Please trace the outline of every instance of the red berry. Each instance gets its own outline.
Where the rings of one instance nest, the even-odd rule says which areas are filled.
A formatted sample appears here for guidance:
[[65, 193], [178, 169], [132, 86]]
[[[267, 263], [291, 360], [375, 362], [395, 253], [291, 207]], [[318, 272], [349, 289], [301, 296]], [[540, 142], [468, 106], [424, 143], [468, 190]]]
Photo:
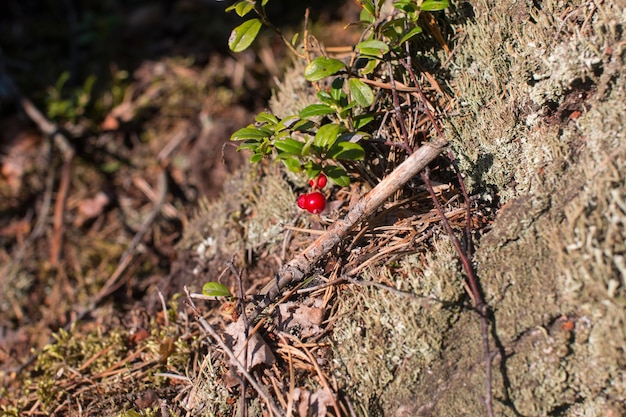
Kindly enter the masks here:
[[322, 212], [326, 205], [326, 199], [322, 193], [318, 192], [314, 192], [307, 195], [305, 201], [305, 209], [314, 214], [318, 214]]
[[325, 187], [325, 186], [327, 183], [327, 178], [324, 174], [320, 174], [318, 178], [317, 179], [317, 185], [320, 189]]
[[320, 174], [316, 179], [311, 179], [308, 184], [312, 187], [317, 188], [324, 188], [327, 183], [327, 178], [324, 174]]
[[304, 209], [306, 208], [306, 199], [307, 195], [305, 194], [298, 196], [297, 204], [299, 208]]

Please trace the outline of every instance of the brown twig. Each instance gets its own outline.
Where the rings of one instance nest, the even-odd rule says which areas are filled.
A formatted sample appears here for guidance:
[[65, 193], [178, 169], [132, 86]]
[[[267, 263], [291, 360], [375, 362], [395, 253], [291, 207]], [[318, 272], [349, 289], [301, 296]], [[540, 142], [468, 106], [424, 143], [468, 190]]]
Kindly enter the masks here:
[[53, 139], [54, 144], [60, 149], [62, 155], [63, 163], [61, 174], [61, 179], [55, 205], [53, 221], [53, 235], [50, 252], [50, 262], [52, 266], [57, 266], [60, 257], [63, 232], [63, 220], [66, 200], [68, 195], [71, 181], [72, 163], [75, 153], [73, 148], [67, 139], [60, 131], [57, 125], [48, 120], [35, 106], [28, 98], [21, 96], [19, 100], [21, 107], [28, 116], [38, 127], [43, 133]]

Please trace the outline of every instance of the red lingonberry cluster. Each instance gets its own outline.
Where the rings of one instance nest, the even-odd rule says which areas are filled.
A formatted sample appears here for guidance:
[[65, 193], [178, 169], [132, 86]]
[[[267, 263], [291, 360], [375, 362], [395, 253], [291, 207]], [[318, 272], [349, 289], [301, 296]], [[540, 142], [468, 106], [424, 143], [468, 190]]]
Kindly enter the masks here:
[[[324, 195], [318, 191], [314, 191], [314, 192], [306, 194], [300, 195], [297, 202], [298, 206], [302, 209], [305, 209], [310, 212], [314, 214], [318, 214], [322, 212], [326, 205], [326, 199]], [[310, 179], [309, 184], [314, 190], [317, 188], [322, 189], [327, 183], [327, 178], [324, 174], [320, 174], [316, 179]]]

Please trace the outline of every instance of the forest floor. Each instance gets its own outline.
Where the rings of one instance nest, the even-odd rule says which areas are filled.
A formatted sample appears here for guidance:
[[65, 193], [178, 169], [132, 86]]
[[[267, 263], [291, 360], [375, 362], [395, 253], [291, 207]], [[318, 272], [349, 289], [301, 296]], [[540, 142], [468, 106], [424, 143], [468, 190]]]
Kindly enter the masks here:
[[[200, 300], [184, 293], [201, 293], [204, 282], [217, 281], [251, 303], [282, 267], [305, 251], [385, 176], [360, 176], [348, 187], [328, 187], [329, 211], [312, 217], [296, 207], [297, 195], [307, 190], [307, 180], [266, 162], [251, 167], [246, 153], [237, 152], [229, 137], [269, 107], [277, 115], [316, 97], [280, 44], [263, 34], [256, 49], [233, 55], [226, 47], [230, 30], [241, 21], [223, 11], [222, 3], [182, 0], [128, 5], [115, 1], [83, 8], [72, 2], [10, 5], [0, 22], [0, 415], [85, 415], [148, 416], [181, 415], [305, 415], [420, 416], [497, 415], [626, 416], [626, 312], [626, 189], [624, 37], [625, 9], [618, 1], [563, 4], [492, 2], [455, 4], [438, 23], [444, 36], [438, 44], [436, 71], [421, 74], [470, 194], [469, 202], [445, 154], [430, 165], [436, 198], [469, 257], [488, 309], [482, 321], [477, 298], [428, 188], [417, 179], [410, 181], [317, 263], [309, 276], [258, 321], [258, 335], [250, 338], [253, 377], [263, 388], [252, 387], [207, 328], [217, 329], [233, 349], [248, 330], [232, 302]], [[311, 13], [311, 31], [329, 48], [355, 44], [358, 33], [345, 23], [358, 20], [358, 7], [351, 2]], [[413, 132], [423, 132], [427, 118], [409, 92], [403, 92], [402, 107]], [[286, 33], [299, 29], [305, 11], [277, 4], [273, 12]], [[378, 166], [394, 167], [407, 155], [390, 149]], [[391, 137], [400, 130], [390, 109], [384, 133]], [[378, 100], [391, 103], [389, 90], [379, 90]]]

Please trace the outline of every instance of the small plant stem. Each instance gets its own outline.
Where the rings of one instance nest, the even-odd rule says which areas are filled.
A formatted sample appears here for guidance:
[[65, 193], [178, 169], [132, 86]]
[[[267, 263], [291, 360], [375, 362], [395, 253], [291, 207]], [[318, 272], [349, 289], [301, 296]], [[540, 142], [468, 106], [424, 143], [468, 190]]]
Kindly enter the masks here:
[[[471, 221], [471, 206], [469, 196], [466, 189], [463, 178], [457, 166], [455, 157], [451, 150], [448, 149], [447, 155], [456, 173], [460, 188], [466, 204], [466, 227], [465, 232], [466, 236], [467, 256], [471, 257], [473, 250], [472, 246]], [[440, 125], [436, 120], [429, 107], [427, 104], [427, 100], [412, 68], [410, 64], [410, 58], [407, 58], [407, 61], [401, 60], [400, 61], [409, 74], [417, 90], [418, 94], [424, 105], [424, 111], [430, 120], [439, 137], [444, 138], [444, 134]]]
[[289, 40], [287, 40], [281, 30], [271, 23], [266, 14], [264, 7], [259, 8], [259, 7], [255, 5], [254, 10], [261, 20], [263, 24], [270, 28], [276, 35], [280, 37], [283, 43], [287, 46], [290, 51], [300, 58], [304, 58], [304, 56], [297, 51], [293, 46]]
[[395, 80], [393, 74], [393, 69], [391, 65], [390, 61], [386, 61], [387, 65], [390, 79], [390, 83], [392, 88], [392, 98], [394, 109], [398, 122], [400, 126], [402, 136], [404, 144], [404, 148], [410, 155], [411, 151], [408, 140], [408, 135], [404, 121], [399, 103], [398, 93], [395, 86], [396, 86]]

